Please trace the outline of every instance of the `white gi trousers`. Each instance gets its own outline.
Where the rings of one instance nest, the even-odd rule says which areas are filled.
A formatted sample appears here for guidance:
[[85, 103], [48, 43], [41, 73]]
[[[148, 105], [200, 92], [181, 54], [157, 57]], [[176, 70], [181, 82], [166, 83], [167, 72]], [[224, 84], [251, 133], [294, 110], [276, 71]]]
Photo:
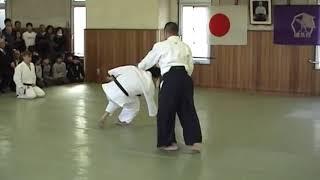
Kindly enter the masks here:
[[25, 86], [18, 88], [17, 86], [17, 98], [26, 99], [33, 99], [39, 97], [43, 97], [45, 96], [45, 92], [40, 88], [37, 86]]
[[127, 123], [131, 123], [138, 113], [140, 109], [140, 101], [138, 96], [126, 96], [113, 81], [109, 83], [103, 84], [102, 87], [106, 95], [108, 100], [108, 104], [106, 108], [106, 112], [110, 113], [112, 115], [117, 109], [122, 108], [122, 110], [118, 117], [119, 121], [122, 122]]

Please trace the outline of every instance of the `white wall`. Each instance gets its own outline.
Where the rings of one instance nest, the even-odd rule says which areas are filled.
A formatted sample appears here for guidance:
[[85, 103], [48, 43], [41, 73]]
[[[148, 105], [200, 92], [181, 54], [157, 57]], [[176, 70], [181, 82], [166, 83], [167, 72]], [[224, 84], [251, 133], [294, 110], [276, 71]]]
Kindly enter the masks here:
[[59, 26], [66, 27], [66, 25], [70, 20], [70, 0], [9, 0], [10, 2], [8, 8], [9, 16], [14, 20], [20, 20], [24, 27], [27, 22], [32, 22], [36, 28], [40, 24]]
[[89, 0], [86, 2], [87, 10], [87, 28], [100, 29], [98, 28], [121, 29], [157, 29], [159, 24], [159, 5], [158, 0]]
[[158, 28], [161, 29], [165, 26], [165, 25], [170, 19], [170, 1], [172, 0], [160, 0], [158, 1], [159, 5], [159, 17]]

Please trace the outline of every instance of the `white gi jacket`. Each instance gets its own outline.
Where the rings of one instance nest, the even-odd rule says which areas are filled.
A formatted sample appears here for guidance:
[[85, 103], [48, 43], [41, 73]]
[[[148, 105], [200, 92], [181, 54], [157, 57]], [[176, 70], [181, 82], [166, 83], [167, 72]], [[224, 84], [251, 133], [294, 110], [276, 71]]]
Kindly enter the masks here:
[[108, 74], [115, 76], [117, 80], [128, 93], [129, 97], [124, 94], [114, 81], [102, 85], [103, 89], [108, 97], [110, 99], [114, 102], [118, 104], [119, 106], [123, 107], [123, 105], [130, 102], [132, 96], [142, 95], [143, 94], [146, 100], [149, 112], [149, 116], [156, 116], [157, 112], [157, 108], [156, 104], [154, 100], [155, 86], [153, 82], [151, 73], [137, 68], [137, 67], [130, 65], [126, 66], [122, 66], [108, 71]]
[[14, 77], [14, 81], [17, 87], [17, 89], [23, 87], [24, 87], [23, 83], [30, 84], [36, 85], [36, 78], [35, 67], [33, 63], [30, 63], [30, 69], [29, 67], [25, 62], [21, 62], [15, 69]]
[[191, 50], [189, 46], [183, 42], [181, 40], [178, 36], [171, 36], [166, 40], [155, 44], [152, 49], [143, 60], [139, 63], [138, 67], [141, 69], [146, 70], [152, 67], [158, 63], [161, 70], [161, 74], [163, 75], [167, 72], [169, 71], [172, 66], [184, 66], [189, 75], [190, 76], [191, 76], [194, 68], [193, 59]]

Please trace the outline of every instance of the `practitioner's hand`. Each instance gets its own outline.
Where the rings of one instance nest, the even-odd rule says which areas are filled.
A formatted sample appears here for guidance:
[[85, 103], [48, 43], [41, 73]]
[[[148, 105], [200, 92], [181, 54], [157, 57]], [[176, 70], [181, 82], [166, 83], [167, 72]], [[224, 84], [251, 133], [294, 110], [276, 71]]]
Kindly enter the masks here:
[[107, 76], [106, 79], [107, 83], [111, 82], [112, 80], [113, 82], [113, 78], [109, 76]]

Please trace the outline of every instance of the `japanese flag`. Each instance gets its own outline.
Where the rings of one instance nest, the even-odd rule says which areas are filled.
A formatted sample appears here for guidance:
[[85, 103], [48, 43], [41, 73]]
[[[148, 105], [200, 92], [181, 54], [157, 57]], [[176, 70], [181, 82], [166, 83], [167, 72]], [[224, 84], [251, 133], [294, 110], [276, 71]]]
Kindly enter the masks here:
[[248, 7], [241, 5], [224, 5], [222, 6], [215, 6], [211, 7], [211, 11], [209, 21], [208, 28], [209, 38], [210, 44], [215, 45], [247, 45], [247, 37], [248, 15]]

